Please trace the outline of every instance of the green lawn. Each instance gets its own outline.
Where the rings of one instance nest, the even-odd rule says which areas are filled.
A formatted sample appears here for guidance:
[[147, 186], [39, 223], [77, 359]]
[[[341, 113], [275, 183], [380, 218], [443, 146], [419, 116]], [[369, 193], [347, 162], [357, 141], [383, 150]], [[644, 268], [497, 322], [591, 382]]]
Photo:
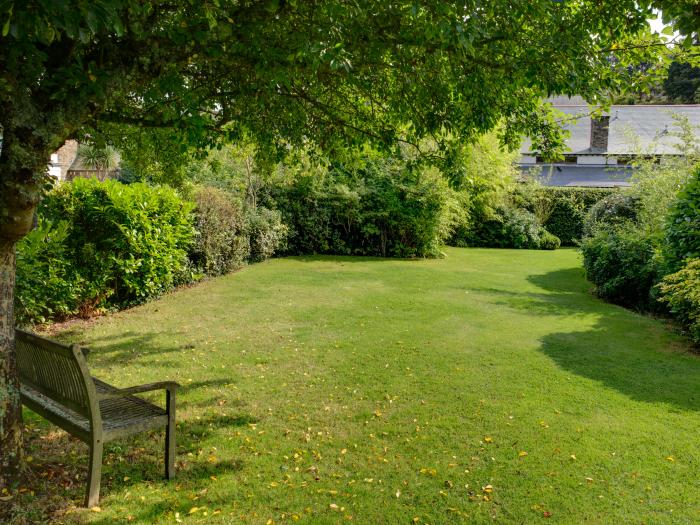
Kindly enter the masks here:
[[[277, 259], [168, 295], [161, 300], [72, 329], [60, 336], [92, 347], [90, 362], [94, 374], [120, 386], [170, 379], [180, 381], [178, 475], [171, 484], [160, 479], [163, 435], [159, 431], [107, 447], [100, 512], [76, 509], [60, 518], [98, 523], [356, 523], [369, 524], [538, 523], [700, 523], [700, 360], [666, 324], [596, 300], [589, 292], [576, 250], [549, 252], [449, 248], [446, 259], [408, 261], [331, 257]], [[85, 448], [31, 417], [35, 472], [58, 470], [58, 482], [44, 485], [79, 504], [84, 484], [69, 478], [86, 462]]]

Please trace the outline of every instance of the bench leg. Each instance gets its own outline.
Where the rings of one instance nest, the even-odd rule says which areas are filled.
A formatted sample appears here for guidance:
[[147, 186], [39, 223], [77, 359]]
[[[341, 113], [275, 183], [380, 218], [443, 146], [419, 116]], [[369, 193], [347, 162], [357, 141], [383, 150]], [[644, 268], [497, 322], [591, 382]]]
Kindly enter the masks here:
[[175, 437], [175, 392], [167, 391], [166, 396], [168, 423], [166, 428], [165, 451], [165, 475], [166, 479], [172, 479], [175, 475], [176, 438]]
[[96, 506], [99, 501], [99, 497], [101, 478], [101, 470], [103, 455], [103, 444], [101, 440], [96, 440], [91, 444], [90, 451], [88, 469], [87, 489], [86, 492], [85, 506], [89, 508]]

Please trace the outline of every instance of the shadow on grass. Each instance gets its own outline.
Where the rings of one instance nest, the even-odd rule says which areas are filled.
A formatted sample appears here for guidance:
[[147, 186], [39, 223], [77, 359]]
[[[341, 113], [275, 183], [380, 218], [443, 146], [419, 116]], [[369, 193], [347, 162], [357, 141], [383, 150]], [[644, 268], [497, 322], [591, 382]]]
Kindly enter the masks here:
[[[209, 450], [203, 450], [201, 444], [221, 430], [241, 427], [258, 421], [249, 414], [224, 415], [213, 414], [205, 417], [181, 421], [177, 425], [177, 445], [176, 478], [170, 482], [163, 478], [164, 462], [164, 431], [160, 430], [138, 434], [131, 437], [106, 444], [103, 459], [101, 498], [108, 498], [117, 491], [129, 489], [140, 482], [170, 490], [181, 484], [189, 491], [202, 490], [219, 476], [242, 470], [245, 462], [240, 458], [226, 459], [212, 459]], [[25, 449], [27, 456], [33, 458], [21, 482], [12, 494], [12, 500], [0, 509], [0, 523], [16, 524], [35, 523], [50, 523], [60, 518], [72, 523], [74, 510], [82, 504], [86, 483], [88, 452], [86, 445], [62, 431], [57, 430], [29, 411], [26, 418], [29, 427], [25, 430]], [[134, 501], [135, 515], [158, 516], [158, 503], [153, 506]], [[183, 505], [192, 501], [183, 496]], [[80, 522], [79, 511], [74, 517]]]
[[[700, 358], [693, 353], [690, 343], [672, 336], [660, 322], [637, 314], [621, 315], [621, 308], [591, 297], [591, 301], [585, 309], [586, 313], [596, 313], [598, 318], [595, 326], [589, 330], [546, 334], [541, 340], [541, 351], [548, 356], [561, 368], [577, 375], [597, 381], [637, 401], [669, 404], [677, 409], [695, 411], [700, 409]], [[568, 269], [529, 277], [531, 282], [550, 292], [555, 303], [587, 288], [580, 269]]]

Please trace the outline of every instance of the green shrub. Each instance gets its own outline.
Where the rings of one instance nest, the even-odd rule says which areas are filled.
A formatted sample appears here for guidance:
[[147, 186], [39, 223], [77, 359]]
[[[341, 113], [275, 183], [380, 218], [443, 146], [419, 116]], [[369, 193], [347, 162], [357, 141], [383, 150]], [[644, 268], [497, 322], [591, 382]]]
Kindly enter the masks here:
[[625, 306], [642, 310], [652, 309], [653, 303], [651, 291], [658, 276], [658, 268], [654, 258], [656, 245], [653, 238], [640, 234], [634, 225], [629, 224], [615, 228], [600, 229], [595, 235], [585, 238], [581, 244], [585, 271], [588, 279], [594, 283], [597, 295], [609, 301]]
[[493, 216], [486, 220], [481, 221], [471, 228], [465, 231], [465, 237], [456, 241], [464, 246], [506, 248], [543, 249], [557, 249], [561, 243], [558, 238], [544, 229], [539, 223], [534, 214], [524, 209], [511, 206], [504, 205], [497, 208]]
[[189, 259], [195, 271], [211, 276], [224, 274], [241, 267], [245, 264], [250, 255], [250, 242], [246, 228], [246, 218], [240, 205], [225, 191], [210, 187], [200, 187], [193, 192], [193, 199], [195, 203], [194, 215], [195, 219], [196, 239], [189, 249]]
[[669, 307], [672, 313], [688, 331], [694, 342], [700, 343], [700, 258], [689, 259], [681, 270], [665, 277], [659, 285], [660, 293], [659, 299]]
[[668, 217], [666, 229], [666, 241], [664, 247], [665, 256], [672, 270], [678, 269], [686, 259], [700, 257], [700, 169], [680, 193]]
[[543, 230], [540, 237], [539, 248], [545, 250], [553, 250], [558, 249], [561, 245], [560, 239], [556, 236], [545, 230]]
[[534, 183], [524, 183], [515, 188], [513, 195], [513, 203], [517, 206], [525, 208], [535, 214], [541, 224], [546, 230], [560, 238], [562, 244], [568, 246], [576, 245], [584, 234], [584, 224], [588, 210], [599, 201], [607, 196], [616, 194], [619, 190], [611, 188], [563, 187], [554, 187], [544, 186]]
[[250, 262], [259, 262], [267, 259], [271, 257], [284, 246], [286, 240], [288, 229], [281, 221], [281, 215], [278, 210], [273, 210], [263, 207], [249, 209], [246, 213], [246, 230], [249, 248], [249, 258]]
[[613, 228], [626, 223], [635, 222], [637, 218], [639, 200], [638, 196], [631, 192], [625, 191], [617, 191], [606, 196], [591, 207], [587, 215], [584, 225], [584, 233], [588, 236], [592, 235], [601, 228]]
[[65, 255], [80, 275], [113, 306], [124, 306], [141, 302], [171, 288], [176, 283], [188, 280], [187, 250], [194, 237], [191, 212], [192, 206], [178, 197], [174, 190], [164, 187], [151, 187], [142, 183], [125, 185], [115, 181], [98, 182], [94, 179], [76, 179], [72, 183], [61, 185], [44, 199], [39, 213], [49, 221], [65, 220], [68, 224], [68, 234], [65, 239]]
[[297, 254], [322, 253], [332, 254], [408, 257], [437, 256], [452, 219], [449, 215], [455, 211], [453, 192], [439, 173], [433, 170], [410, 169], [400, 160], [366, 156], [349, 166], [337, 165], [320, 176], [299, 175], [285, 188], [279, 188], [275, 195], [275, 202], [290, 230], [286, 253]]
[[81, 277], [66, 252], [66, 241], [69, 234], [69, 223], [63, 220], [55, 224], [41, 220], [37, 227], [20, 241], [17, 246], [17, 263], [15, 299], [17, 320], [21, 323], [44, 322], [53, 319], [60, 320], [76, 314], [93, 300], [97, 294]]

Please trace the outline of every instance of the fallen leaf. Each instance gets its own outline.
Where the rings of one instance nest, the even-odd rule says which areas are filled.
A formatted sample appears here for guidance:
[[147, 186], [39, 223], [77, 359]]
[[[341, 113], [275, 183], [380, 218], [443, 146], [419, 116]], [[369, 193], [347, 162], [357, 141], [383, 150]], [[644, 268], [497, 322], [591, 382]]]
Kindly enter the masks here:
[[102, 509], [98, 506], [93, 506], [90, 510], [97, 513], [102, 512]]
[[520, 456], [518, 457], [523, 457], [528, 456], [528, 453], [525, 451], [520, 451], [518, 455]]

